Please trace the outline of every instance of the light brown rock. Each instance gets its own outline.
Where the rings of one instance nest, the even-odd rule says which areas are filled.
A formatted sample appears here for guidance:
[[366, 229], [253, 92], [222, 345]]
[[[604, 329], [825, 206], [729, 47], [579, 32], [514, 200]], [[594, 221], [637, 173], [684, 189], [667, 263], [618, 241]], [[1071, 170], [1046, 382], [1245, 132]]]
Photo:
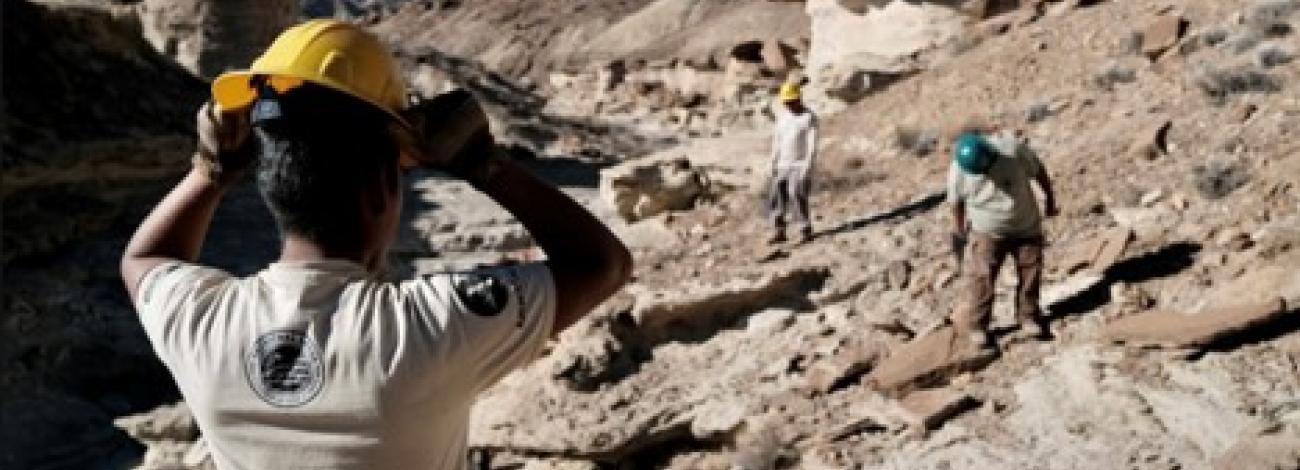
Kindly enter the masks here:
[[865, 384], [885, 393], [903, 393], [915, 387], [944, 382], [959, 373], [978, 369], [988, 364], [995, 357], [992, 351], [980, 348], [961, 337], [953, 326], [944, 326], [896, 349], [864, 379]]
[[859, 342], [851, 342], [843, 347], [834, 355], [812, 365], [806, 374], [806, 385], [808, 393], [817, 394], [825, 394], [837, 386], [863, 373], [872, 367], [880, 358], [879, 350], [865, 346]]
[[763, 42], [760, 53], [764, 67], [780, 75], [797, 66], [796, 52], [794, 48], [780, 41], [774, 39], [770, 39]]
[[163, 440], [190, 441], [194, 440], [199, 434], [197, 425], [186, 403], [179, 402], [170, 406], [163, 406], [151, 411], [119, 418], [114, 421], [114, 425], [136, 439], [143, 441], [159, 441]]
[[1159, 17], [1147, 26], [1142, 34], [1141, 53], [1152, 60], [1156, 60], [1168, 50], [1174, 47], [1182, 37], [1186, 30], [1188, 23], [1183, 17], [1173, 15]]
[[901, 400], [901, 406], [909, 415], [910, 425], [922, 430], [935, 430], [948, 420], [979, 405], [979, 401], [968, 394], [948, 389], [929, 389], [912, 392]]
[[1194, 348], [1206, 346], [1233, 334], [1244, 332], [1275, 320], [1287, 313], [1285, 303], [1280, 297], [1273, 300], [1243, 305], [1215, 308], [1192, 315], [1164, 311], [1122, 318], [1104, 326], [1100, 334], [1106, 341], [1130, 344], [1177, 348]]
[[1101, 240], [1099, 249], [1093, 260], [1092, 264], [1097, 271], [1103, 271], [1123, 260], [1124, 254], [1128, 246], [1134, 239], [1134, 234], [1133, 230], [1126, 228], [1120, 227], [1111, 230], [1106, 233]]
[[679, 334], [698, 334], [734, 323], [738, 314], [759, 307], [772, 304], [798, 294], [800, 286], [825, 277], [827, 273], [824, 267], [807, 266], [789, 268], [766, 274], [755, 280], [737, 279], [717, 285], [701, 286], [684, 291], [656, 292], [638, 300], [637, 305], [630, 313], [645, 341], [653, 345]]
[[1167, 136], [1172, 124], [1171, 120], [1163, 119], [1148, 127], [1139, 133], [1129, 149], [1129, 156], [1141, 160], [1154, 160], [1168, 154], [1167, 145]]
[[667, 211], [687, 209], [693, 206], [695, 202], [707, 189], [707, 180], [700, 170], [691, 166], [687, 159], [647, 163], [635, 161], [602, 171], [600, 190], [603, 199], [624, 218], [630, 221], [641, 220]]
[[1125, 252], [1134, 238], [1134, 230], [1124, 227], [1117, 227], [1104, 232], [1099, 236], [1084, 242], [1074, 249], [1066, 256], [1063, 268], [1070, 273], [1075, 273], [1085, 269], [1091, 272], [1100, 274], [1113, 265], [1122, 260]]

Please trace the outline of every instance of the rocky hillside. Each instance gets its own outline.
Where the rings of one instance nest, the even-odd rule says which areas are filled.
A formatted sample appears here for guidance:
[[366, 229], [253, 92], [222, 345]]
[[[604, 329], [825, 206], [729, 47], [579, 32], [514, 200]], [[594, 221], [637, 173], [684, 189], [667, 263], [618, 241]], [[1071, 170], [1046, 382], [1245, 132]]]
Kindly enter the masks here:
[[[1298, 161], [1296, 80], [1297, 2], [1126, 2], [1014, 11], [973, 25], [958, 53], [863, 99], [828, 121], [819, 191], [813, 200], [819, 239], [805, 246], [770, 248], [755, 197], [743, 191], [711, 197], [687, 210], [636, 222], [666, 234], [639, 251], [637, 284], [588, 322], [567, 332], [549, 357], [502, 384], [479, 405], [472, 441], [495, 468], [602, 468], [611, 464], [659, 468], [1300, 468], [1300, 317]], [[1051, 222], [1046, 305], [1054, 317], [1055, 340], [1040, 343], [1008, 333], [998, 357], [963, 348], [945, 322], [960, 292], [941, 191], [947, 165], [945, 145], [962, 123], [995, 119], [1027, 133], [1057, 181], [1065, 215]], [[765, 135], [729, 135], [663, 152], [663, 161], [686, 158], [715, 180], [760, 182]], [[999, 318], [1009, 323], [1013, 281], [1005, 277], [999, 295]]]
[[[425, 95], [465, 86], [490, 105], [494, 128], [511, 142], [541, 150], [532, 167], [589, 206], [634, 247], [637, 263], [634, 283], [552, 344], [546, 356], [500, 383], [476, 407], [470, 440], [477, 469], [701, 469], [992, 468], [1300, 469], [1300, 85], [1300, 3], [1295, 0], [927, 1], [586, 1], [485, 0], [476, 2], [409, 2], [359, 15], [399, 49], [416, 89]], [[127, 233], [187, 155], [189, 118], [203, 85], [147, 41], [141, 8], [53, 8], [6, 4], [5, 59], [37, 63], [58, 79], [4, 78], [8, 113], [25, 133], [7, 132], [5, 184], [5, 275], [0, 316], [0, 468], [202, 468], [196, 428], [145, 344], [115, 278], [114, 260]], [[1053, 317], [1053, 340], [1036, 341], [1010, 329], [1014, 280], [1008, 271], [998, 283], [998, 355], [965, 347], [946, 322], [962, 290], [941, 190], [956, 129], [973, 122], [999, 122], [1025, 133], [1055, 180], [1064, 214], [1049, 221], [1044, 305]], [[419, 173], [410, 179], [405, 228], [392, 255], [404, 272], [429, 272], [476, 262], [534, 256], [520, 227], [465, 185]], [[759, 202], [766, 173], [772, 90], [789, 76], [806, 76], [824, 134], [813, 206], [817, 238], [809, 244], [771, 246]], [[274, 255], [276, 236], [244, 229], [268, 223], [254, 192], [244, 187], [223, 206], [204, 259], [239, 272], [254, 270]], [[66, 96], [101, 107], [88, 115], [17, 98]], [[77, 86], [85, 76], [112, 76], [112, 88]], [[10, 49], [51, 40], [58, 55]], [[97, 154], [102, 141], [127, 151]], [[168, 87], [130, 79], [147, 73]], [[40, 148], [69, 152], [54, 159]]]

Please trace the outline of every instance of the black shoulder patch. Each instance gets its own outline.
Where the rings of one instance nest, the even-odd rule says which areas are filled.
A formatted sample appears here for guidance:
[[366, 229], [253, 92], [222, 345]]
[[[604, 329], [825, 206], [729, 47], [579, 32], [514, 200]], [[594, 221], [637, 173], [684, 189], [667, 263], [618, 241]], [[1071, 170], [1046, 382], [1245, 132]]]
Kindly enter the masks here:
[[481, 316], [494, 316], [499, 314], [504, 310], [510, 299], [510, 290], [506, 284], [495, 276], [488, 274], [470, 274], [456, 281], [454, 288], [461, 300], [471, 312]]

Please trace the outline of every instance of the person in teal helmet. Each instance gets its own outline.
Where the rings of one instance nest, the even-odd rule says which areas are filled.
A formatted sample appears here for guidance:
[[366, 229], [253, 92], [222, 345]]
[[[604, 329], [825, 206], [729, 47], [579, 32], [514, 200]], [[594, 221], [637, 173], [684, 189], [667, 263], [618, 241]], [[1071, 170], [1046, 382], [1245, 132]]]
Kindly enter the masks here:
[[[1020, 134], [996, 125], [970, 129], [955, 140], [947, 184], [947, 198], [952, 204], [956, 240], [966, 240], [962, 266], [965, 288], [964, 297], [958, 305], [953, 319], [959, 332], [981, 347], [992, 346], [987, 329], [992, 315], [996, 278], [1004, 260], [1009, 256], [1015, 260], [1018, 282], [1015, 311], [1019, 328], [1038, 338], [1051, 337], [1047, 322], [1039, 305], [1044, 240], [1041, 218], [1055, 216], [1058, 211], [1050, 178], [1038, 157]], [[1036, 182], [1044, 194], [1043, 209], [1041, 214], [1030, 181]]]

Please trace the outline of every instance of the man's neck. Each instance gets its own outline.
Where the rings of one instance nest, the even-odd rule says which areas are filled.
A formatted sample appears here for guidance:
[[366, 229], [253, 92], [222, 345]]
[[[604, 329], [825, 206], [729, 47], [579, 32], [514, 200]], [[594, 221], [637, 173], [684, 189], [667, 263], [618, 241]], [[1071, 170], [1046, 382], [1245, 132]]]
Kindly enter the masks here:
[[327, 259], [342, 259], [352, 261], [367, 267], [371, 260], [364, 249], [343, 250], [329, 249], [311, 240], [290, 234], [285, 236], [279, 259], [280, 262], [292, 262], [315, 261]]

